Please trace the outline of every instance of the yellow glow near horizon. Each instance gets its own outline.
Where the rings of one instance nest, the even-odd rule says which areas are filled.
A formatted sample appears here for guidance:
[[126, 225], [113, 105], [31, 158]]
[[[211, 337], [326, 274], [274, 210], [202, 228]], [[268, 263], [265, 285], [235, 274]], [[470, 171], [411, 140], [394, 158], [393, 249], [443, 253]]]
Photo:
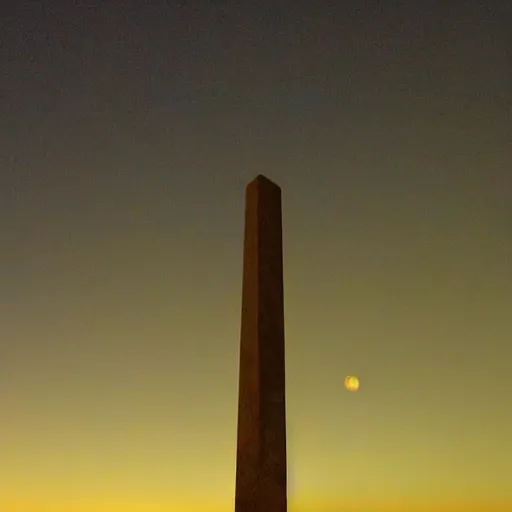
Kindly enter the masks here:
[[[155, 500], [141, 500], [135, 502], [117, 497], [85, 500], [37, 499], [17, 499], [13, 498], [5, 500], [0, 499], [0, 506], [3, 512], [174, 512], [234, 512], [234, 502], [212, 503], [205, 500], [202, 503], [196, 500], [186, 502], [169, 499]], [[512, 508], [512, 502], [480, 501], [476, 502], [460, 501], [432, 501], [420, 503], [416, 501], [403, 502], [385, 501], [381, 502], [375, 501], [366, 502], [354, 501], [327, 502], [321, 501], [301, 503], [289, 501], [288, 512], [441, 512], [510, 512]]]

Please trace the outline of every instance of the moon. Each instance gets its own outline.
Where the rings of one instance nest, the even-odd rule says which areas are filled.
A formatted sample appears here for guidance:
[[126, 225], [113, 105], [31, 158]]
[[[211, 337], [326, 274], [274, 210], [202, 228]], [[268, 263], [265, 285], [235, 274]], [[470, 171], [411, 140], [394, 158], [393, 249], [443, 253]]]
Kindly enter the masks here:
[[347, 376], [345, 379], [344, 384], [345, 382], [345, 388], [349, 391], [350, 391], [354, 392], [358, 390], [360, 385], [358, 377], [354, 376]]

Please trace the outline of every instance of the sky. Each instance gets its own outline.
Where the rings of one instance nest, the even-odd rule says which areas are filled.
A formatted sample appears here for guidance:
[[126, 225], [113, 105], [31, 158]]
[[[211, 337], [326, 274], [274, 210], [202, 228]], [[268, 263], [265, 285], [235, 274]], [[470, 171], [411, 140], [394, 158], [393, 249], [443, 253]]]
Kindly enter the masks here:
[[[0, 11], [0, 363], [0, 509], [4, 512], [232, 512], [234, 493], [244, 205], [245, 186], [260, 173], [282, 187], [287, 384], [288, 485], [289, 512], [503, 512], [512, 510], [512, 34], [512, 7], [508, 2], [446, 1], [401, 2], [340, 0], [306, 1], [154, 0], [146, 2], [3, 2]], [[362, 387], [354, 394], [344, 390], [345, 375], [358, 375]]]

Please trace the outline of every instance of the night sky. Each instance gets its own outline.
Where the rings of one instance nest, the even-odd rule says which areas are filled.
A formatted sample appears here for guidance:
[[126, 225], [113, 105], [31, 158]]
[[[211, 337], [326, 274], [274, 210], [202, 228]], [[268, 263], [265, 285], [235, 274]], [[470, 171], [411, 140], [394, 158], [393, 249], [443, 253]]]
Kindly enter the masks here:
[[[0, 6], [0, 510], [7, 512], [232, 512], [234, 495], [244, 204], [245, 186], [260, 172], [281, 186], [283, 202], [289, 486], [290, 512], [407, 512], [421, 509], [430, 512], [511, 512], [512, 501], [512, 3], [466, 1], [246, 0], [43, 2], [17, 0]], [[344, 390], [345, 375], [358, 375], [362, 385], [356, 394]]]

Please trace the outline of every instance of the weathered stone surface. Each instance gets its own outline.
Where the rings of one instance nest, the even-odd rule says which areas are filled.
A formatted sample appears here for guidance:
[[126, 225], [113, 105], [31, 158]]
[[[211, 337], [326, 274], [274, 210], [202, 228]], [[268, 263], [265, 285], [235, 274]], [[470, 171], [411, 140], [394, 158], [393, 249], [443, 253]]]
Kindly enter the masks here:
[[285, 367], [282, 234], [281, 189], [261, 174], [247, 186], [246, 195], [240, 357], [237, 460], [236, 477], [235, 512], [287, 512], [285, 383]]

